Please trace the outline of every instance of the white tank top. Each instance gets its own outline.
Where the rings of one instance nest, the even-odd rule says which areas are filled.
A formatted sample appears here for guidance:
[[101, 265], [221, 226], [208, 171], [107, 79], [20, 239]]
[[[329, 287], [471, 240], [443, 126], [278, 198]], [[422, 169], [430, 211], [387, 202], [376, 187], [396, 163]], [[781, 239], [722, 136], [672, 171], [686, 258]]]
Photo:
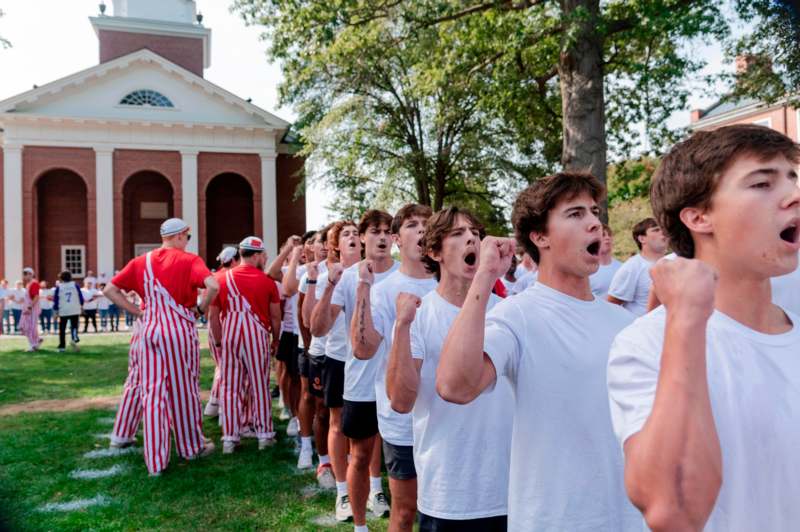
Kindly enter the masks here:
[[70, 282], [68, 283], [63, 283], [59, 285], [59, 308], [58, 312], [59, 316], [66, 316], [79, 315], [81, 312], [81, 305], [78, 291], [79, 290], [75, 282]]

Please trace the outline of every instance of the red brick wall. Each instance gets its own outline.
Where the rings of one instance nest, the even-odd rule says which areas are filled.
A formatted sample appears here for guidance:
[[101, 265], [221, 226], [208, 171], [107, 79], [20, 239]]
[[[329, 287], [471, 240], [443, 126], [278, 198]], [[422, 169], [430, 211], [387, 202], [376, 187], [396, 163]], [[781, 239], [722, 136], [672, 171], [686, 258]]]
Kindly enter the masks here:
[[[85, 234], [87, 258], [85, 267], [96, 271], [96, 243], [95, 158], [94, 151], [89, 148], [76, 148], [25, 146], [22, 153], [23, 193], [23, 261], [25, 266], [31, 265], [38, 270], [45, 268], [49, 271], [51, 264], [45, 265], [44, 260], [50, 261], [54, 255], [48, 249], [45, 257], [40, 257], [41, 246], [34, 245], [39, 241], [39, 236], [49, 229], [39, 227], [37, 184], [38, 179], [51, 170], [68, 170], [82, 178], [86, 189], [86, 197], [85, 210], [81, 211], [86, 219]], [[60, 268], [60, 248], [57, 268]]]
[[173, 62], [202, 77], [203, 73], [203, 40], [199, 38], [167, 36], [103, 30], [99, 30], [100, 50], [100, 64], [145, 48]]
[[205, 234], [206, 248], [206, 255], [209, 265], [215, 263], [215, 259], [225, 243], [237, 243], [247, 236], [262, 233], [254, 225], [253, 193], [250, 185], [246, 179], [237, 174], [225, 173], [214, 177], [208, 185], [206, 191], [206, 230]]
[[[164, 176], [159, 173], [145, 170], [134, 174], [125, 183], [123, 187], [122, 228], [123, 234], [122, 239], [123, 263], [126, 263], [134, 257], [135, 244], [160, 244], [160, 226], [164, 219], [174, 216], [173, 191], [169, 182]], [[167, 203], [167, 216], [163, 218], [141, 218], [141, 202], [150, 202]]]
[[201, 255], [209, 264], [219, 251], [208, 253], [207, 232], [206, 227], [207, 223], [222, 224], [226, 223], [226, 219], [207, 218], [207, 190], [213, 178], [223, 173], [235, 173], [246, 179], [252, 189], [253, 197], [253, 226], [255, 234], [261, 237], [262, 220], [261, 165], [260, 157], [256, 154], [219, 153], [201, 152], [198, 156], [198, 209], [199, 241], [198, 249]]
[[294, 234], [299, 235], [306, 231], [306, 211], [305, 196], [301, 188], [299, 197], [295, 198], [296, 191], [304, 178], [303, 170], [305, 162], [303, 158], [290, 155], [280, 154], [277, 159], [277, 173], [278, 241], [279, 247], [290, 236]]
[[[82, 178], [70, 170], [54, 169], [43, 174], [37, 181], [35, 194], [37, 207], [36, 226], [38, 230], [37, 244], [38, 258], [37, 272], [38, 278], [53, 283], [61, 270], [61, 245], [79, 245], [88, 246], [87, 232], [88, 226], [86, 215], [87, 209], [87, 188]], [[92, 267], [87, 264], [87, 269]]]
[[[115, 269], [121, 269], [126, 261], [125, 257], [132, 253], [132, 249], [125, 251], [123, 244], [124, 227], [123, 210], [123, 190], [125, 183], [132, 175], [144, 171], [156, 172], [164, 176], [172, 187], [172, 208], [170, 212], [177, 213], [182, 213], [181, 172], [181, 158], [179, 152], [146, 150], [115, 150], [113, 159], [114, 183], [114, 258]], [[159, 242], [160, 238], [157, 231], [146, 241]]]
[[4, 246], [1, 240], [5, 238], [4, 223], [4, 198], [3, 194], [4, 178], [4, 154], [2, 149], [0, 149], [0, 236], [3, 236], [0, 240], [0, 279], [5, 278], [5, 267]]

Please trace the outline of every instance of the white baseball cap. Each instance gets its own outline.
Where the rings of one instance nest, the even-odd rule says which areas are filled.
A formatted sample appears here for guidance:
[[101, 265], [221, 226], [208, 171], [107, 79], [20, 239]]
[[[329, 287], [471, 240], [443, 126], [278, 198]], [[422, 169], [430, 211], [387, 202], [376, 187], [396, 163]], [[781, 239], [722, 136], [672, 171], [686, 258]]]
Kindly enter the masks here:
[[170, 218], [162, 223], [160, 227], [160, 235], [163, 237], [175, 235], [180, 233], [189, 228], [188, 224], [183, 220], [179, 218]]
[[34, 274], [34, 270], [30, 267], [27, 267], [23, 268], [23, 273], [28, 273], [32, 275]]
[[239, 245], [239, 250], [247, 250], [261, 252], [265, 251], [263, 241], [259, 238], [254, 236], [250, 236], [241, 241]]
[[223, 264], [229, 262], [234, 258], [237, 253], [237, 249], [231, 246], [227, 246], [229, 247], [225, 247], [217, 257], [218, 261]]

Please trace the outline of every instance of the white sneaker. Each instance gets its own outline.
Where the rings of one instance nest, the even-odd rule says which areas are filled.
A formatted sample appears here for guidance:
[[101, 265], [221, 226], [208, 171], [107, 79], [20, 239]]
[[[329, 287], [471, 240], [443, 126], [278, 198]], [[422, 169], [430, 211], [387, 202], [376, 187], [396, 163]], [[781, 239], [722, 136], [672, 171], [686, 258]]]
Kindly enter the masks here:
[[206, 406], [204, 411], [204, 415], [208, 417], [217, 417], [219, 414], [219, 403], [213, 403], [209, 401]]
[[259, 438], [258, 441], [258, 446], [259, 450], [263, 450], [269, 447], [274, 446], [277, 442], [274, 436], [273, 437]]
[[310, 447], [306, 449], [301, 449], [298, 459], [297, 468], [302, 470], [307, 469], [311, 469], [313, 466], [313, 451]]
[[286, 407], [283, 407], [279, 415], [279, 419], [283, 421], [288, 420], [292, 417], [290, 412], [289, 411]]
[[292, 417], [287, 426], [286, 432], [287, 436], [294, 437], [298, 436], [299, 430], [299, 421], [297, 417]]
[[316, 474], [319, 486], [323, 489], [329, 490], [331, 489], [335, 489], [336, 485], [335, 478], [332, 471], [332, 466], [329, 464], [322, 464], [318, 466]]
[[123, 449], [131, 446], [135, 444], [136, 440], [135, 439], [122, 441], [119, 440], [111, 439], [109, 444], [110, 448], [117, 449]]
[[344, 522], [348, 521], [352, 519], [352, 511], [351, 506], [349, 500], [349, 496], [345, 494], [340, 496], [338, 494], [336, 499], [335, 514], [335, 519], [340, 522]]
[[377, 516], [382, 517], [388, 514], [390, 510], [390, 507], [388, 501], [383, 492], [370, 492], [367, 502], [367, 509]]
[[232, 454], [237, 446], [239, 442], [231, 441], [224, 441], [223, 444], [223, 454]]

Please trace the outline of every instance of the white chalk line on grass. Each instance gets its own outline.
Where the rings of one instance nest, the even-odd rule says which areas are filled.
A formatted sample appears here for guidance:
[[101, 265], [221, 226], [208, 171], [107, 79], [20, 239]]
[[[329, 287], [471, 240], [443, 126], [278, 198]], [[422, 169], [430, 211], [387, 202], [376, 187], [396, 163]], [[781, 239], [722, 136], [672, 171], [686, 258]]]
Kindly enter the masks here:
[[115, 423], [116, 419], [113, 417], [101, 417], [103, 418], [98, 418], [97, 421], [100, 424], [108, 424], [112, 425]]
[[110, 440], [112, 435], [109, 433], [97, 433], [93, 436], [97, 439], [108, 439]]
[[104, 478], [115, 476], [123, 473], [127, 471], [127, 467], [120, 464], [116, 464], [109, 468], [105, 469], [79, 469], [75, 470], [70, 473], [69, 478], [86, 480]]
[[108, 505], [111, 501], [111, 499], [103, 495], [98, 495], [90, 499], [78, 499], [70, 502], [60, 503], [48, 503], [39, 508], [39, 511], [44, 512], [68, 512], [80, 510], [95, 506], [103, 506]]
[[88, 452], [83, 455], [84, 458], [92, 459], [127, 455], [130, 454], [139, 453], [143, 450], [138, 447], [126, 447], [128, 448], [119, 449], [109, 448], [93, 450]]

